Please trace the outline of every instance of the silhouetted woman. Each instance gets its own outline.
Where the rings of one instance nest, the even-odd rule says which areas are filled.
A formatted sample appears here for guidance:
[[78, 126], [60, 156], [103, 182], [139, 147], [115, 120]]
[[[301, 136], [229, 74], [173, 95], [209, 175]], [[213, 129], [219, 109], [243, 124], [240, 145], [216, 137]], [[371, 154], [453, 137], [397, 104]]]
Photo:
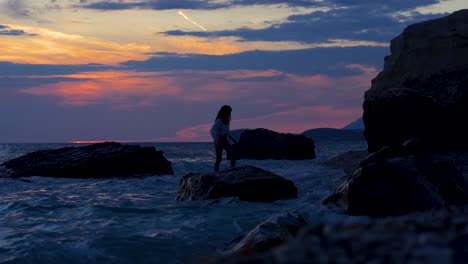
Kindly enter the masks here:
[[219, 171], [220, 164], [222, 160], [223, 149], [227, 151], [231, 157], [231, 167], [235, 167], [235, 161], [234, 151], [233, 147], [229, 141], [230, 138], [233, 142], [237, 142], [230, 134], [230, 124], [232, 108], [228, 105], [224, 105], [219, 110], [215, 121], [210, 131], [212, 137], [214, 141], [215, 150], [216, 156], [214, 171]]

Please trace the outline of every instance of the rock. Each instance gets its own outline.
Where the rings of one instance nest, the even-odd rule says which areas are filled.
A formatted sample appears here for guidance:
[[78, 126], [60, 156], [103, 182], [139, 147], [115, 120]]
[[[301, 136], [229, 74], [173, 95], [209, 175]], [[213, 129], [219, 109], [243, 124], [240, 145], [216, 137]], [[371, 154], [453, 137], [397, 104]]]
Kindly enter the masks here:
[[351, 175], [353, 174], [355, 170], [359, 168], [360, 161], [366, 158], [368, 154], [367, 150], [351, 150], [338, 155], [323, 163], [321, 163], [325, 166], [332, 168], [339, 169], [343, 169], [343, 170], [346, 174]]
[[265, 129], [257, 129], [247, 130], [242, 133], [238, 142], [236, 145], [236, 159], [257, 159], [296, 160], [315, 159], [315, 146], [313, 140], [302, 135], [286, 134], [280, 133]]
[[468, 188], [463, 176], [457, 168], [452, 160], [446, 156], [435, 153], [427, 153], [416, 155], [402, 154], [406, 148], [402, 147], [387, 147], [369, 157], [361, 163], [361, 167], [333, 193], [323, 200], [323, 204], [335, 204], [345, 209], [348, 214], [355, 215], [382, 216], [406, 214], [417, 211], [424, 211], [462, 205], [468, 203]]
[[228, 260], [224, 259], [214, 263], [225, 264], [258, 263], [324, 263], [403, 263], [426, 264], [446, 263], [450, 264], [465, 263], [468, 256], [466, 252], [468, 239], [468, 218], [465, 213], [468, 208], [459, 210], [440, 210], [431, 212], [414, 214], [400, 217], [391, 217], [377, 221], [356, 221], [333, 224], [321, 223], [314, 225], [308, 225], [300, 229], [298, 235], [283, 244], [268, 251], [248, 256], [234, 256]]
[[297, 198], [297, 189], [293, 182], [279, 176], [271, 172], [251, 166], [243, 166], [215, 173], [191, 173], [186, 175], [181, 178], [176, 199], [181, 201], [186, 200], [198, 200], [215, 199], [223, 197], [239, 197], [239, 200], [257, 202], [271, 202], [276, 200]]
[[42, 150], [30, 153], [18, 158], [3, 163], [3, 166], [10, 171], [9, 177], [43, 176], [52, 177], [91, 178], [124, 177], [126, 176], [153, 175], [174, 175], [173, 170], [170, 162], [163, 156], [163, 152], [156, 151], [154, 147], [143, 147], [135, 145], [127, 145], [111, 142], [97, 144], [79, 147], [72, 147], [49, 150]]
[[365, 94], [363, 106], [364, 114], [365, 134], [370, 152], [374, 152], [387, 145], [398, 145], [411, 138], [430, 139], [451, 149], [468, 148], [468, 127], [463, 124], [468, 112], [468, 10], [460, 10], [448, 16], [408, 26], [401, 35], [391, 41], [391, 55], [385, 58], [384, 70], [372, 81], [372, 86]]
[[259, 225], [245, 235], [231, 241], [226, 244], [223, 248], [219, 249], [213, 262], [218, 262], [222, 260], [227, 260], [234, 257], [250, 256], [271, 250], [273, 248], [278, 246], [295, 237], [301, 227], [305, 226], [306, 222], [302, 216], [296, 213], [284, 213], [284, 214], [272, 216], [271, 218]]
[[384, 160], [390, 158], [403, 155], [404, 153], [404, 147], [401, 145], [394, 145], [390, 146], [386, 146], [382, 148], [378, 151], [371, 153], [367, 156], [359, 163], [360, 167], [364, 167], [368, 165], [372, 164], [380, 160]]

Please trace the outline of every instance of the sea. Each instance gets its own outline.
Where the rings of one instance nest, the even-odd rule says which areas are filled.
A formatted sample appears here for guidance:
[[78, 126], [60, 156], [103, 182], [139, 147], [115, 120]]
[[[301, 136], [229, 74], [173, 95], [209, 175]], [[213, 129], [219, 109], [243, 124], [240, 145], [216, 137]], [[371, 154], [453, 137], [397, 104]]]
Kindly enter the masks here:
[[[310, 224], [362, 221], [362, 217], [347, 216], [341, 209], [320, 204], [321, 200], [331, 193], [343, 180], [345, 174], [342, 170], [329, 168], [321, 164], [336, 155], [351, 150], [359, 150], [367, 148], [366, 141], [315, 141], [317, 158], [313, 160], [296, 161], [278, 160], [240, 160], [237, 165], [251, 165], [271, 171], [294, 182], [298, 190], [298, 198], [267, 203], [247, 202], [234, 198], [200, 201], [175, 201], [180, 179], [183, 175], [193, 172], [212, 172], [215, 154], [212, 143], [137, 143], [143, 146], [153, 146], [164, 153], [165, 157], [171, 161], [175, 175], [101, 179], [80, 179], [37, 177], [28, 177], [17, 179], [0, 178], [0, 263], [158, 263], [200, 263], [207, 257], [219, 252], [226, 243], [248, 232], [262, 222], [275, 215], [290, 212], [299, 212]], [[37, 150], [76, 146], [69, 144], [0, 144], [0, 163]], [[228, 168], [228, 162], [224, 159], [220, 169]]]

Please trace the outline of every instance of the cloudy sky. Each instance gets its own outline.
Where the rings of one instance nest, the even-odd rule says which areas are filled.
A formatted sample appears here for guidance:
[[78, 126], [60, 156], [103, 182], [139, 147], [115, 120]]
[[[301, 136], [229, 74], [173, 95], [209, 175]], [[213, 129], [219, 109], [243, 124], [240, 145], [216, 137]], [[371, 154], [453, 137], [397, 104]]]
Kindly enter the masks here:
[[382, 68], [384, 56], [389, 54], [389, 41], [410, 24], [444, 16], [459, 9], [468, 8], [466, 0], [201, 0], [0, 0], [0, 142], [65, 142], [81, 140], [164, 141], [210, 141], [208, 131], [220, 106], [228, 103], [233, 109], [232, 129], [265, 127], [277, 131], [299, 133], [310, 128], [329, 127], [340, 128], [362, 116], [363, 92], [370, 87], [370, 82]]

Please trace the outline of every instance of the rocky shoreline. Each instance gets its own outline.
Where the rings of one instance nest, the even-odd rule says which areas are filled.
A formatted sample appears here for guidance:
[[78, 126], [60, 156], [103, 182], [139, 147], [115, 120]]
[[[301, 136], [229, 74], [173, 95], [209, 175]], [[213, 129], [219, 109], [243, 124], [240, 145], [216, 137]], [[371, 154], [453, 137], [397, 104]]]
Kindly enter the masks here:
[[281, 245], [250, 254], [245, 254], [241, 256], [231, 257], [217, 256], [212, 258], [212, 263], [267, 263], [271, 264], [288, 263], [412, 263], [416, 264], [441, 263], [465, 263], [468, 258], [468, 207], [462, 207], [429, 212], [415, 213], [398, 217], [390, 217], [382, 219], [373, 219], [363, 222], [351, 224], [329, 224], [323, 223], [301, 227], [295, 237], [289, 239]]

